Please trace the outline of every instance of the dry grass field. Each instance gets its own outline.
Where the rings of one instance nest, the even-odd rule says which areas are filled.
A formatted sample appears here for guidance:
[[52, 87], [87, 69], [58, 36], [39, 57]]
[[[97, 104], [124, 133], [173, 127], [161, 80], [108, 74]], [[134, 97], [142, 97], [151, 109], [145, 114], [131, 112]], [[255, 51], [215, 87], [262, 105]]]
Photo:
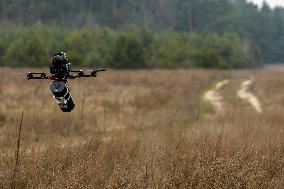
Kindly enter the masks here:
[[[103, 73], [96, 79], [85, 79], [70, 81], [69, 85], [76, 104], [75, 110], [71, 113], [62, 113], [56, 104], [49, 90], [50, 81], [28, 81], [23, 77], [16, 76], [12, 73], [26, 71], [21, 70], [2, 68], [0, 82], [0, 188], [11, 188], [17, 142], [17, 134], [22, 111], [24, 113], [19, 160], [12, 188], [159, 188], [277, 188], [284, 189], [284, 71], [279, 69], [267, 69], [251, 71], [176, 70], [172, 71], [162, 70], [142, 71], [110, 71]], [[237, 94], [242, 82], [253, 77], [253, 84], [249, 89], [259, 100], [262, 106], [263, 112], [258, 114], [249, 103], [239, 98]], [[228, 84], [219, 89], [218, 94], [222, 96], [224, 114], [217, 114], [210, 103], [203, 98], [207, 91], [213, 89], [215, 84], [222, 80], [229, 80]]]

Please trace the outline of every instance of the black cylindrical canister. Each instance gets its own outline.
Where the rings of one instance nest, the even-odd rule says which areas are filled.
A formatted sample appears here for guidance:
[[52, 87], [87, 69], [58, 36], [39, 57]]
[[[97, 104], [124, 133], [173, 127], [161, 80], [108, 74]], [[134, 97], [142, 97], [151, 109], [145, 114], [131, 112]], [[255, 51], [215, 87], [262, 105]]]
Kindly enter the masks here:
[[74, 109], [75, 105], [74, 101], [73, 100], [69, 89], [66, 83], [67, 82], [61, 81], [55, 81], [51, 83], [50, 88], [51, 92], [52, 92], [55, 99], [60, 108], [63, 112], [70, 112]]

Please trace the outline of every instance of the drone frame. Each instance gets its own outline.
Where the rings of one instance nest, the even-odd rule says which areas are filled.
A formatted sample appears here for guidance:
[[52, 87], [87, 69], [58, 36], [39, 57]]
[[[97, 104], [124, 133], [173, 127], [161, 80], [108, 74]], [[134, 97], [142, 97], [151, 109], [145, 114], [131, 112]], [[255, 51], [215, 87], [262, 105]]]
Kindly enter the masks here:
[[67, 85], [67, 80], [69, 79], [73, 79], [87, 77], [97, 77], [97, 72], [107, 71], [103, 69], [99, 69], [101, 70], [90, 70], [90, 74], [83, 73], [85, 72], [81, 70], [77, 71], [70, 71], [72, 70], [67, 71], [64, 75], [60, 75], [58, 78], [55, 74], [49, 74], [42, 72], [28, 72], [26, 76], [28, 80], [41, 79], [45, 79], [52, 80], [52, 82], [50, 86], [50, 89], [52, 93], [54, 98], [55, 98], [58, 105], [63, 112], [70, 112], [74, 109], [75, 105], [75, 103], [71, 95], [71, 93], [68, 86]]
[[[27, 76], [26, 74], [28, 80], [37, 79], [41, 79], [58, 80], [62, 80], [73, 79], [85, 77], [97, 77], [97, 73], [99, 72], [106, 71], [105, 69], [102, 69], [98, 70], [92, 70], [90, 74], [85, 74], [82, 70], [76, 71], [68, 71], [64, 77], [62, 78], [57, 78], [53, 75], [49, 75], [43, 72], [28, 72]], [[73, 75], [69, 73], [77, 73], [77, 75]]]

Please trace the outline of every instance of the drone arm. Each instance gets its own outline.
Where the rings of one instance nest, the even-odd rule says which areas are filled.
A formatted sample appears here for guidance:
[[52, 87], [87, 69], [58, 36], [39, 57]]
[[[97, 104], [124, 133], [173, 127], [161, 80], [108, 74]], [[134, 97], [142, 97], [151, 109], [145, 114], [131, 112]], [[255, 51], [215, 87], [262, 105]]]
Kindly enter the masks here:
[[50, 79], [52, 78], [45, 73], [34, 73], [30, 72], [27, 74], [27, 78], [28, 80], [35, 79]]
[[102, 69], [100, 70], [95, 70], [93, 71], [89, 74], [85, 74], [82, 70], [78, 71], [69, 71], [72, 73], [77, 73], [77, 75], [70, 75], [69, 74], [68, 79], [72, 79], [86, 77], [97, 77], [97, 74], [98, 72], [107, 71]]
[[50, 79], [50, 77], [44, 77], [46, 78], [40, 77], [27, 77], [28, 80], [39, 79]]
[[89, 75], [85, 74], [83, 75], [70, 75], [66, 78], [69, 79], [73, 79], [87, 77], [95, 77], [97, 76], [93, 76], [88, 74]]

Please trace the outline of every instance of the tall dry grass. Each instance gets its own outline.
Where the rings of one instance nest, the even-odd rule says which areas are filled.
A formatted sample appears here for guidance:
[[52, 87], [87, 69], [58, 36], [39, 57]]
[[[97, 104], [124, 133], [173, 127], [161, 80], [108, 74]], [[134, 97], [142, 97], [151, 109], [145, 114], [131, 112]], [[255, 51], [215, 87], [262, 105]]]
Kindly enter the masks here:
[[[168, 71], [164, 70], [142, 71], [110, 71], [95, 79], [78, 80], [70, 82], [71, 91], [77, 105], [75, 111], [69, 114], [61, 113], [52, 98], [49, 89], [49, 81], [25, 81], [24, 79], [12, 77], [11, 73], [19, 71], [8, 69], [0, 71], [3, 76], [0, 80], [0, 188], [10, 188], [14, 162], [14, 154], [21, 111], [25, 112], [23, 123], [19, 165], [16, 180], [16, 188], [284, 188], [284, 149], [283, 104], [278, 102], [284, 99], [281, 95], [284, 80], [280, 71], [230, 72], [195, 70], [184, 70]], [[215, 116], [210, 105], [201, 98], [213, 83], [224, 78], [231, 80], [233, 84], [222, 89], [227, 107], [231, 107], [225, 116]], [[256, 77], [254, 91], [264, 105], [264, 114], [256, 114], [251, 107], [236, 97], [238, 83], [252, 74]]]

